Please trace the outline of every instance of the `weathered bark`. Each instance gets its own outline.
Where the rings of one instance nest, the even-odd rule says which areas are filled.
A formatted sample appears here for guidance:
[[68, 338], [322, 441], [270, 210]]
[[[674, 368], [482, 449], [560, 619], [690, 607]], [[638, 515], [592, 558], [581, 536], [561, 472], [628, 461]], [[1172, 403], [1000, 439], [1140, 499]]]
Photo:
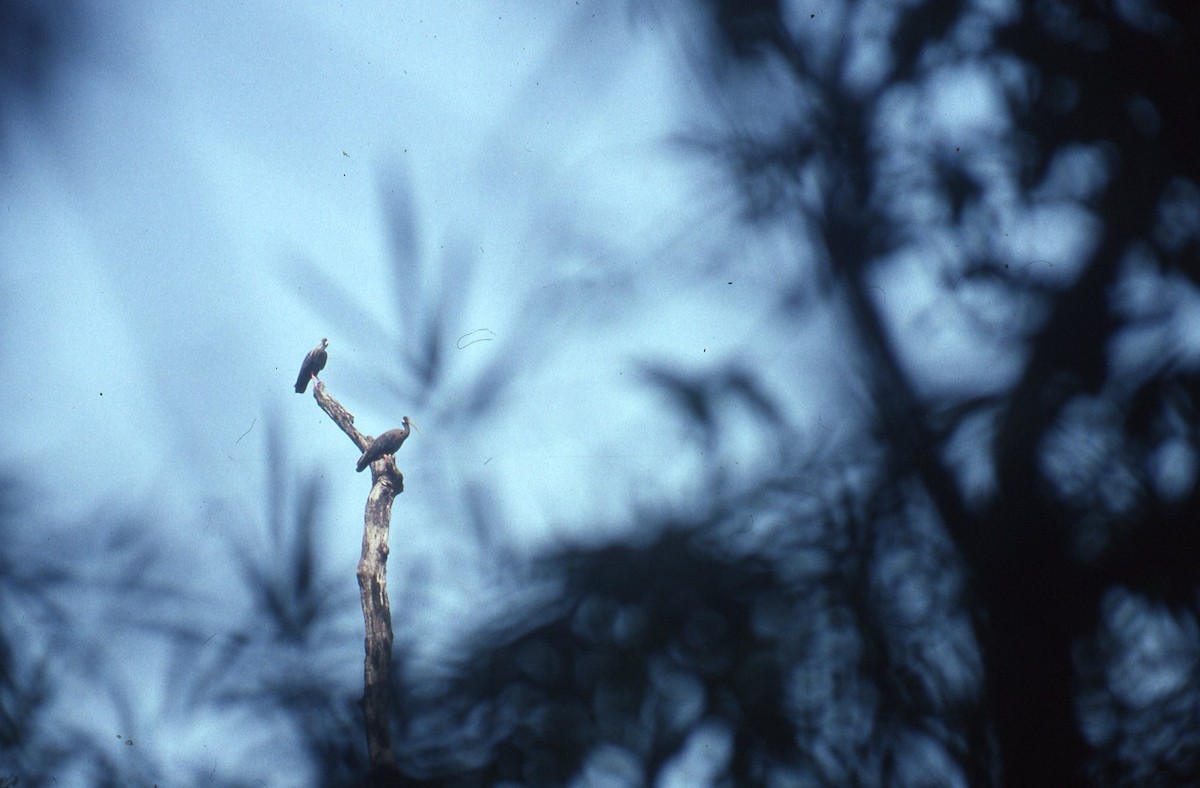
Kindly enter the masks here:
[[372, 468], [374, 483], [367, 501], [361, 556], [357, 571], [365, 625], [364, 697], [363, 701], [369, 757], [374, 770], [394, 766], [388, 719], [388, 706], [393, 634], [389, 601], [386, 586], [386, 565], [389, 552], [388, 540], [391, 511], [395, 495], [402, 490], [402, 479], [392, 463], [384, 461], [389, 470], [379, 474]]
[[[357, 571], [365, 627], [364, 694], [362, 703], [373, 782], [384, 784], [395, 774], [395, 760], [390, 738], [389, 711], [391, 664], [393, 633], [386, 578], [391, 510], [396, 495], [403, 491], [403, 477], [390, 455], [371, 464], [373, 483], [366, 505], [361, 557]], [[318, 404], [349, 437], [361, 451], [365, 451], [375, 438], [359, 432], [354, 426], [354, 417], [326, 392], [324, 384], [319, 382], [314, 388], [314, 397]]]

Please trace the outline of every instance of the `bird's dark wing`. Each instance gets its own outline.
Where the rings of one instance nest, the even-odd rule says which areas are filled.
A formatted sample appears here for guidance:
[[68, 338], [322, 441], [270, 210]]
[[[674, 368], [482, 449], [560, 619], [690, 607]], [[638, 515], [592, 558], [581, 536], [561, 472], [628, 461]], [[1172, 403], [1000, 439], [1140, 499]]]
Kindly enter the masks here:
[[313, 373], [313, 364], [315, 351], [310, 351], [306, 356], [303, 362], [295, 384], [295, 392], [302, 395], [306, 390]]
[[361, 472], [370, 464], [386, 455], [394, 454], [401, 447], [408, 435], [408, 429], [394, 429], [386, 432], [377, 437], [360, 458], [356, 467], [357, 472]]
[[311, 371], [314, 376], [324, 369], [328, 359], [328, 353], [324, 347], [318, 347], [309, 353], [311, 360]]
[[362, 472], [375, 458], [371, 455], [375, 447], [373, 443], [360, 457], [356, 466], [356, 472]]
[[383, 440], [387, 433], [374, 440], [370, 446], [364, 451], [357, 463], [356, 471], [361, 472], [369, 465], [386, 453], [382, 444]]
[[327, 363], [328, 356], [325, 346], [327, 340], [322, 339], [322, 343], [307, 353], [302, 364], [295, 386], [296, 393], [301, 394], [305, 392], [310, 379], [321, 371]]

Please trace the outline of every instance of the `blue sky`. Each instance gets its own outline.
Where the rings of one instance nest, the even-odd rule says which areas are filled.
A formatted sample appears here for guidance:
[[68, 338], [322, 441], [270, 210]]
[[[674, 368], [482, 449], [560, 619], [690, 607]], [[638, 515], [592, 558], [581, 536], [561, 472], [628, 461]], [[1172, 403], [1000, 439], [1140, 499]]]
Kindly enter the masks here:
[[[777, 320], [764, 296], [777, 278], [779, 239], [755, 236], [714, 211], [704, 171], [669, 142], [700, 99], [684, 60], [665, 37], [607, 4], [563, 12], [548, 4], [500, 6], [448, 5], [418, 12], [341, 6], [279, 7], [226, 4], [166, 8], [131, 4], [88, 14], [91, 34], [83, 65], [68, 74], [47, 122], [27, 116], [14, 137], [4, 220], [5, 291], [18, 294], [5, 325], [10, 374], [28, 398], [18, 402], [9, 456], [22, 464], [68, 455], [80, 478], [80, 494], [58, 502], [71, 513], [106, 495], [186, 507], [254, 501], [262, 492], [264, 420], [280, 418], [298, 461], [332, 471], [353, 461], [353, 449], [309, 402], [289, 392], [299, 359], [323, 335], [331, 339], [327, 380], [367, 432], [382, 432], [407, 412], [425, 430], [410, 446], [411, 497], [421, 496], [421, 445], [466, 468], [494, 457], [517, 520], [546, 521], [576, 498], [590, 458], [606, 450], [636, 455], [639, 446], [667, 439], [671, 423], [651, 391], [629, 376], [639, 362], [664, 360], [699, 369], [771, 341]], [[394, 306], [398, 290], [416, 314], [425, 308], [415, 282], [395, 283], [385, 194], [407, 189], [417, 256], [434, 281], [447, 249], [470, 258], [470, 273], [454, 286], [462, 306], [450, 331], [490, 330], [495, 339], [453, 350], [452, 376], [468, 383], [477, 369], [510, 355], [522, 369], [519, 394], [484, 429], [445, 436], [439, 415], [383, 395], [367, 373], [397, 362], [387, 354], [404, 343]], [[342, 315], [304, 277], [313, 268], [353, 297], [357, 312]], [[529, 310], [566, 307], [553, 329], [530, 322]], [[347, 477], [345, 505], [357, 510], [356, 477]], [[518, 481], [544, 459], [537, 486]]]

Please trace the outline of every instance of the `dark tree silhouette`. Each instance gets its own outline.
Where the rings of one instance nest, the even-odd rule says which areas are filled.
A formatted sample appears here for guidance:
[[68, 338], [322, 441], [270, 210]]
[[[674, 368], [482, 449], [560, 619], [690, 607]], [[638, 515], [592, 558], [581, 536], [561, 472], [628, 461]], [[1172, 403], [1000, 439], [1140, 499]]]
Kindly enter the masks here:
[[[795, 223], [815, 228], [834, 290], [853, 314], [894, 475], [918, 479], [970, 568], [974, 618], [986, 668], [986, 713], [994, 726], [1004, 782], [1015, 785], [1137, 781], [1149, 774], [1194, 774], [1197, 767], [1197, 720], [1176, 721], [1177, 747], [1130, 748], [1080, 713], [1080, 652], [1094, 642], [1111, 595], [1120, 588], [1164, 604], [1193, 626], [1200, 569], [1200, 490], [1195, 479], [1197, 368], [1169, 344], [1177, 314], [1166, 301], [1134, 314], [1116, 297], [1140, 263], [1164, 293], [1196, 277], [1200, 236], [1200, 155], [1200, 57], [1196, 6], [1189, 3], [1028, 2], [990, 17], [981, 3], [930, 2], [895, 11], [887, 41], [887, 78], [847, 86], [849, 54], [862, 36], [845, 23], [843, 46], [824, 61], [813, 54], [803, 23], [828, 12], [822, 8], [786, 18], [781, 3], [708, 2], [717, 51], [704, 65], [718, 75], [731, 63], [742, 69], [783, 65], [794, 90], [808, 99], [803, 125], [778, 137], [737, 135], [710, 143], [743, 191], [750, 218], [792, 212]], [[968, 62], [997, 70], [1009, 67], [1012, 129], [993, 141], [1026, 201], [1045, 200], [1070, 156], [1087, 152], [1088, 167], [1068, 171], [1079, 204], [1099, 219], [1092, 247], [1073, 282], [1054, 288], [1020, 274], [988, 244], [960, 272], [963, 278], [993, 282], [1013, 303], [1033, 299], [1045, 319], [1014, 318], [1028, 357], [1016, 382], [992, 397], [936, 401], [920, 395], [921, 381], [906, 369], [869, 291], [875, 265], [931, 226], [914, 227], [897, 205], [915, 175], [894, 169], [876, 120], [895, 89], [920, 84], [940, 65]], [[927, 169], [952, 210], [944, 225], [961, 241], [997, 232], [985, 224], [987, 179], [968, 157], [941, 152], [906, 166]], [[948, 439], [970, 418], [983, 414], [990, 425], [994, 491], [969, 506], [946, 458]], [[1169, 338], [1142, 348], [1167, 357], [1133, 370], [1113, 359], [1121, 343], [1150, 324]], [[763, 181], [798, 180], [815, 169], [820, 198], [815, 206], [789, 204]], [[1168, 441], [1178, 441], [1182, 480], [1175, 490], [1155, 485], [1154, 454]], [[1129, 473], [1129, 499], [1117, 504], [1073, 495], [1071, 485], [1112, 485], [1116, 471]], [[1073, 458], [1070, 482], [1050, 453], [1055, 444]], [[852, 20], [870, 4], [858, 2], [830, 6]], [[1096, 440], [1108, 440], [1110, 449], [1089, 449]], [[1076, 422], [1098, 411], [1111, 417]]]
[[747, 785], [752, 784], [911, 784], [936, 775], [976, 775], [979, 740], [985, 738], [970, 687], [978, 682], [978, 658], [961, 611], [961, 583], [954, 551], [895, 490], [853, 502], [847, 479], [862, 469], [858, 462], [846, 467], [846, 477], [796, 461], [783, 463], [780, 473], [684, 517], [645, 514], [638, 520], [642, 537], [629, 542], [551, 551], [524, 568], [525, 584], [541, 590], [535, 597], [498, 598], [501, 610], [434, 671], [409, 668], [398, 705], [405, 712], [398, 755], [402, 768], [422, 782], [468, 786], [510, 782], [560, 786], [583, 774], [627, 784]]

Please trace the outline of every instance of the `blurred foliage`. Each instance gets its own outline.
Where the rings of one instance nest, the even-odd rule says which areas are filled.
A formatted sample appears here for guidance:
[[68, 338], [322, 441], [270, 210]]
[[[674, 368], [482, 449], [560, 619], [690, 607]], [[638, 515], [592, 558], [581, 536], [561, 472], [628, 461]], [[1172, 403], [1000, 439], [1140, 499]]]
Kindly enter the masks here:
[[348, 377], [382, 400], [403, 402], [428, 420], [449, 429], [476, 422], [494, 409], [521, 369], [533, 366], [545, 351], [529, 338], [539, 336], [536, 314], [519, 315], [525, 324], [513, 328], [508, 351], [468, 377], [459, 373], [458, 365], [466, 363], [464, 355], [449, 353], [449, 348], [489, 339], [495, 334], [488, 329], [467, 330], [462, 322], [476, 259], [468, 236], [438, 238], [436, 254], [423, 245], [417, 229], [420, 225], [411, 184], [402, 168], [384, 168], [379, 187], [389, 243], [393, 313], [383, 322], [363, 307], [360, 296], [311, 261], [299, 258], [288, 274], [316, 285], [305, 290], [317, 310], [334, 315], [345, 333], [375, 351], [367, 363], [358, 366], [350, 359]]
[[955, 608], [962, 603], [953, 584], [909, 607], [894, 597], [915, 597], [922, 582], [942, 583], [955, 574], [952, 551], [930, 549], [928, 535], [915, 533], [893, 495], [877, 498], [865, 509], [847, 502], [811, 507], [814, 490], [766, 483], [695, 517], [662, 519], [648, 513], [638, 520], [647, 535], [634, 543], [554, 550], [528, 568], [532, 576], [557, 582], [542, 603], [508, 611], [462, 645], [449, 682], [418, 674], [406, 681], [398, 707], [405, 712], [402, 766], [421, 778], [449, 785], [560, 785], [579, 778], [586, 784], [738, 785], [759, 784], [908, 784], [934, 769], [949, 784], [966, 785], [978, 766], [971, 763], [973, 690], [979, 683], [978, 656]]
[[35, 0], [0, 0], [0, 144], [7, 145], [13, 116], [24, 110], [40, 111], [52, 97], [57, 74], [78, 55], [85, 36], [82, 30], [80, 10], [74, 0], [52, 3], [39, 2]]
[[70, 693], [79, 681], [104, 683], [106, 697], [129, 724], [137, 717], [130, 704], [127, 690], [112, 680], [120, 671], [109, 659], [108, 643], [96, 641], [96, 630], [88, 627], [90, 617], [110, 603], [136, 598], [147, 604], [177, 596], [142, 579], [138, 569], [146, 562], [143, 522], [111, 506], [99, 508], [86, 524], [108, 534], [100, 549], [66, 562], [60, 550], [80, 523], [51, 521], [28, 504], [39, 493], [11, 474], [0, 477], [0, 589], [0, 784], [34, 786], [55, 785], [59, 776], [75, 775], [93, 785], [126, 785], [148, 781], [154, 765], [144, 748], [127, 747], [121, 735], [109, 739], [76, 715], [62, 713], [76, 704]]
[[[711, 97], [710, 113], [681, 138], [726, 180], [731, 210], [753, 226], [784, 221], [809, 243], [820, 268], [812, 281], [780, 282], [779, 307], [795, 310], [804, 291], [830, 300], [850, 317], [844, 349], [870, 396], [869, 437], [831, 457], [804, 456], [801, 438], [751, 367], [684, 369], [642, 362], [643, 381], [666, 399], [715, 465], [736, 458], [725, 428], [735, 407], [776, 438], [778, 465], [749, 480], [712, 475], [713, 484], [684, 510], [643, 509], [625, 541], [555, 549], [525, 562], [497, 543], [501, 613], [467, 634], [434, 674], [397, 655], [397, 756], [413, 784], [903, 785], [1184, 784], [1200, 772], [1200, 441], [1195, 323], [1200, 245], [1200, 127], [1199, 7], [1189, 2], [1071, 0], [789, 3], [700, 0], [655, 17], [687, 31], [692, 64]], [[265, 745], [307, 756], [319, 785], [359, 784], [365, 769], [356, 687], [338, 685], [350, 633], [339, 611], [356, 608], [348, 585], [329, 577], [316, 547], [324, 490], [317, 475], [293, 484], [281, 436], [271, 433], [265, 528], [270, 549], [234, 546], [247, 607], [240, 620], [224, 609], [217, 628], [180, 577], [166, 578], [146, 528], [104, 511], [96, 517], [115, 533], [101, 581], [0, 540], [0, 752], [14, 775], [37, 786], [55, 769], [86, 760], [93, 784], [131, 784], [159, 772], [153, 764], [116, 758], [86, 729], [47, 730], [46, 715], [64, 672], [102, 644], [30, 638], [27, 620], [69, 632], [72, 616], [57, 590], [79, 580], [156, 614], [146, 627], [172, 644], [171, 699], [190, 712], [215, 708], [291, 729]], [[465, 420], [485, 414], [517, 373], [506, 359], [464, 384], [449, 373], [446, 350], [474, 260], [465, 252], [423, 257], [409, 186], [394, 172], [382, 180], [394, 256], [394, 329], [377, 322], [314, 268], [323, 304], [388, 353], [379, 384], [390, 395]], [[1014, 375], [982, 392], [930, 386], [903, 351], [923, 338], [896, 334], [873, 292], [875, 272], [906, 252], [936, 271], [945, 310], [966, 315], [980, 337], [1020, 359]], [[932, 87], [975, 74], [998, 89], [997, 114], [952, 144], [928, 117]], [[1025, 259], [1002, 229], [1039, 211], [1087, 229], [1078, 262]], [[462, 502], [482, 540], [497, 540], [490, 494], [463, 485]], [[510, 605], [502, 592], [518, 582], [550, 590], [535, 600]], [[7, 533], [24, 516], [0, 483], [0, 524]], [[955, 451], [963, 443], [985, 482], [972, 489]], [[24, 15], [25, 4], [0, 4], [0, 21]], [[112, 666], [99, 659], [83, 674], [101, 682]], [[195, 783], [213, 778], [196, 765]]]
[[[318, 473], [293, 483], [289, 453], [282, 434], [273, 421], [269, 423], [266, 442], [268, 479], [265, 533], [267, 550], [255, 535], [264, 536], [264, 528], [241, 529], [235, 543], [230, 545], [232, 562], [239, 567], [243, 587], [238, 595], [249, 603], [241, 615], [215, 622], [215, 634], [198, 621], [181, 627], [176, 634], [172, 684], [188, 708], [214, 708], [270, 722], [291, 731], [268, 736], [259, 744], [272, 758], [263, 764], [274, 764], [284, 741], [296, 757], [307, 758], [316, 785], [361, 785], [368, 764], [358, 701], [362, 687], [349, 686], [335, 677], [362, 674], [342, 669], [345, 659], [362, 640], [350, 624], [362, 620], [350, 614], [357, 609], [352, 578], [332, 576], [318, 548], [323, 516], [324, 485]], [[255, 766], [240, 765], [248, 776], [260, 777]]]
[[[851, 314], [858, 333], [846, 341], [861, 362], [876, 406], [877, 438], [889, 454], [890, 476], [917, 482], [971, 570], [972, 616], [987, 672], [981, 712], [994, 724], [1001, 770], [1008, 784], [1141, 784], [1148, 774], [1196, 774], [1200, 722], [1175, 710], [1196, 702], [1190, 657], [1168, 659], [1171, 693], [1146, 692], [1151, 674], [1128, 668], [1117, 682], [1113, 664], [1142, 665], [1167, 628], [1116, 626], [1108, 612], [1116, 593], [1126, 614], [1170, 616], [1183, 654], [1193, 649], [1200, 564], [1196, 353], [1194, 335], [1181, 326], [1195, 320], [1200, 204], [1200, 104], [1179, 97], [1200, 95], [1197, 5], [1185, 2], [837, 2], [821, 4], [698, 2], [711, 38], [693, 57], [712, 94], [713, 115], [685, 140], [721, 167], [749, 222], [787, 221], [802, 227], [826, 265], [816, 281]], [[875, 272], [903, 254], [944, 272], [943, 310], [969, 315], [981, 351], [996, 347], [1023, 359], [1015, 381], [981, 395], [934, 389], [909, 364], [905, 346], [922, 342], [920, 336], [897, 336], [873, 291]], [[1054, 274], [1055, 260], [1023, 260], [1004, 231], [1035, 213], [1075, 218], [1090, 236], [1073, 274]], [[933, 97], [953, 80], [998, 86], [997, 114], [950, 130]], [[983, 444], [985, 488], [968, 497], [948, 453], [961, 428]]]
[[[48, 522], [16, 502], [36, 498], [7, 478], [0, 488], [0, 620], [0, 779], [16, 785], [46, 786], [74, 780], [95, 786], [164, 785], [164, 775], [188, 774], [188, 784], [256, 785], [270, 779], [288, 753], [294, 760], [277, 778], [287, 781], [307, 772], [320, 785], [360, 785], [367, 766], [357, 699], [362, 687], [337, 682], [347, 652], [354, 654], [362, 636], [346, 625], [360, 622], [351, 578], [330, 578], [317, 547], [323, 491], [319, 475], [295, 484], [289, 481], [287, 450], [277, 429], [268, 435], [270, 469], [263, 545], [254, 543], [254, 529], [244, 529], [229, 553], [245, 585], [240, 589], [205, 587], [200, 556], [188, 553], [191, 571], [181, 573], [161, 529], [128, 514], [129, 503], [99, 508], [86, 524]], [[232, 755], [210, 756], [198, 751], [167, 765], [155, 743], [180, 715], [191, 718], [215, 714], [248, 720], [247, 750], [270, 756], [247, 763]], [[138, 637], [166, 656], [165, 673], [145, 674], [128, 666]], [[79, 544], [79, 533], [99, 535], [100, 547], [75, 556], [68, 562], [44, 545]], [[120, 722], [119, 732], [96, 724], [110, 710]], [[157, 709], [146, 702], [158, 688], [164, 692]], [[231, 591], [246, 607], [228, 605]], [[89, 686], [85, 700], [72, 695]]]

